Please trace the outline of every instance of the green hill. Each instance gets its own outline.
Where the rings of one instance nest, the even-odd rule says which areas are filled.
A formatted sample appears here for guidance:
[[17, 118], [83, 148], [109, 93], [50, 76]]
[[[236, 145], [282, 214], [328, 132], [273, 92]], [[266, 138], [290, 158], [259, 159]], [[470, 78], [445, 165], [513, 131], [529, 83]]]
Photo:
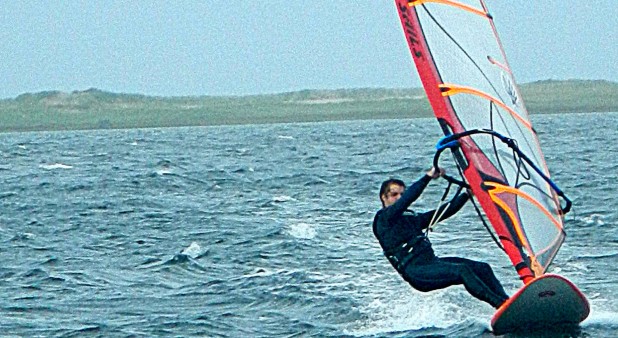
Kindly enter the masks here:
[[[206, 125], [300, 122], [338, 120], [430, 117], [432, 113], [422, 88], [407, 89], [366, 89], [310, 90], [269, 95], [237, 96], [155, 97], [136, 94], [119, 94], [93, 89], [68, 93], [56, 91], [24, 94], [12, 99], [0, 100], [0, 132], [17, 131], [163, 127]], [[521, 90], [528, 109], [532, 113], [553, 113], [618, 111], [618, 83], [606, 81], [573, 80], [565, 81], [546, 80], [522, 85]]]

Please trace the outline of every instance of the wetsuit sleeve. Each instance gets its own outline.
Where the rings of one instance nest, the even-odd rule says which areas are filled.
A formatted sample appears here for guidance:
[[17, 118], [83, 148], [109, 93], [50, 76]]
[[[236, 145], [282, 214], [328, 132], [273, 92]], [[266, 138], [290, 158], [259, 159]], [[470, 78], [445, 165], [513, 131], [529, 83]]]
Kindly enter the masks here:
[[406, 189], [401, 197], [392, 205], [384, 209], [382, 216], [388, 219], [402, 215], [405, 210], [420, 196], [432, 178], [426, 175], [424, 176], [411, 185]]
[[[439, 216], [443, 211], [444, 213], [435, 223], [442, 221], [452, 216], [458, 212], [468, 200], [470, 196], [467, 192], [463, 192], [453, 200], [449, 203], [442, 204], [437, 210]], [[422, 228], [427, 228], [430, 224], [436, 210], [433, 210], [426, 212], [419, 215], [420, 219], [420, 224], [422, 224]], [[444, 211], [445, 207], [447, 209]]]

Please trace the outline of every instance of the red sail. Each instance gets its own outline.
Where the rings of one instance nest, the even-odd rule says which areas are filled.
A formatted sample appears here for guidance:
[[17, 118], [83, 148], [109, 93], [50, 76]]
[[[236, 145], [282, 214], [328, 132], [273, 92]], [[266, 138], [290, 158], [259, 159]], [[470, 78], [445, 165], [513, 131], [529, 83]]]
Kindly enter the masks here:
[[563, 220], [560, 203], [552, 186], [547, 181], [549, 174], [536, 133], [532, 126], [496, 31], [493, 20], [483, 1], [475, 0], [458, 1], [440, 0], [395, 0], [406, 39], [429, 101], [445, 135], [456, 134], [473, 130], [488, 130], [510, 138], [531, 161], [527, 163], [504, 144], [484, 133], [474, 134], [459, 139], [461, 152], [465, 160], [459, 161], [466, 179], [520, 277], [525, 282], [544, 273], [564, 241]]

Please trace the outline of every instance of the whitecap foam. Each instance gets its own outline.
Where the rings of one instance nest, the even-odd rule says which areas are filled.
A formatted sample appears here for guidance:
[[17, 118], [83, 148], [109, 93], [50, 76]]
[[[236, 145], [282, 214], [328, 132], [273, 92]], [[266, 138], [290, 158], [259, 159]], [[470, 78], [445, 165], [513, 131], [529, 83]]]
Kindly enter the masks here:
[[594, 308], [590, 314], [588, 318], [581, 324], [582, 327], [593, 326], [601, 326], [605, 328], [609, 327], [614, 328], [618, 328], [618, 312], [600, 311], [594, 311]]
[[285, 195], [278, 195], [273, 197], [273, 201], [278, 202], [283, 202], [292, 201], [296, 200], [293, 197]]
[[244, 275], [243, 278], [264, 277], [279, 274], [285, 273], [286, 270], [283, 269], [273, 270], [268, 269], [264, 268], [255, 268], [252, 272]]
[[605, 223], [603, 219], [604, 219], [604, 216], [601, 214], [592, 214], [588, 216], [583, 218], [582, 221], [588, 225], [604, 225]]
[[357, 328], [349, 330], [346, 332], [355, 336], [378, 335], [390, 332], [398, 332], [413, 331], [431, 328], [439, 328], [444, 329], [456, 324], [461, 321], [457, 313], [456, 306], [442, 300], [434, 300], [440, 295], [433, 295], [411, 296], [414, 298], [422, 297], [422, 299], [409, 300], [409, 297], [394, 296], [386, 302], [379, 299], [375, 299], [360, 310], [368, 314], [370, 317]]
[[167, 160], [162, 160], [157, 164], [158, 168], [156, 171], [156, 172], [158, 175], [162, 175], [171, 174], [172, 172], [171, 162]]
[[204, 249], [196, 242], [192, 242], [189, 246], [183, 249], [180, 254], [191, 258], [192, 259], [198, 259], [203, 257], [207, 254], [208, 254], [209, 249]]
[[189, 246], [182, 250], [181, 253], [182, 254], [186, 255], [192, 258], [195, 258], [201, 254], [202, 250], [198, 243], [194, 242], [192, 242]]
[[168, 168], [164, 168], [156, 170], [156, 173], [161, 176], [166, 175], [168, 175], [172, 173], [172, 171]]
[[288, 226], [287, 233], [293, 237], [301, 239], [313, 239], [317, 235], [317, 231], [315, 230], [314, 225], [307, 223], [298, 223]]
[[[488, 330], [490, 326], [488, 313], [484, 314], [476, 308], [472, 311], [468, 305], [475, 307], [478, 301], [469, 296], [463, 287], [438, 290], [427, 293], [422, 293], [414, 290], [398, 276], [392, 275], [394, 271], [385, 274], [367, 275], [356, 281], [358, 288], [364, 289], [367, 293], [358, 302], [364, 305], [358, 309], [364, 314], [363, 319], [355, 322], [345, 330], [346, 334], [357, 336], [381, 336], [387, 333], [415, 331], [426, 332], [443, 329], [447, 331], [470, 325], [465, 323], [473, 323]], [[475, 312], [481, 315], [471, 315]]]
[[51, 164], [42, 164], [38, 167], [49, 170], [60, 169], [72, 169], [73, 167], [73, 166], [60, 163], [55, 163]]

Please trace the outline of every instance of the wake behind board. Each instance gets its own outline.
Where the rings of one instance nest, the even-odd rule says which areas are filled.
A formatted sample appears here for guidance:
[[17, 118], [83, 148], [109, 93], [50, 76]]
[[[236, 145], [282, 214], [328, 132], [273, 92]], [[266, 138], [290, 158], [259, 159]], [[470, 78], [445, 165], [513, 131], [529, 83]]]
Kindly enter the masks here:
[[589, 316], [590, 308], [587, 300], [575, 285], [563, 277], [553, 274], [547, 274], [539, 277], [527, 284], [514, 295], [503, 305], [499, 309], [492, 318], [491, 323], [494, 334], [499, 335], [512, 332], [522, 332], [573, 326], [577, 325]]

